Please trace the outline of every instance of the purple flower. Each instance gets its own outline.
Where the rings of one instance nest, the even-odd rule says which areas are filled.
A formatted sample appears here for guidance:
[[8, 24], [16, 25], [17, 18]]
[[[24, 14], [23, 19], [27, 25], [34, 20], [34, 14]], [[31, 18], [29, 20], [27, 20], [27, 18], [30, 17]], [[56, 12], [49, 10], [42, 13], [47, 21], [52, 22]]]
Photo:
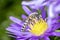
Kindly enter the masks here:
[[33, 0], [29, 1], [22, 1], [22, 5], [26, 5], [33, 9], [37, 9], [37, 10], [41, 7], [46, 5], [47, 7], [49, 5], [52, 0]]
[[22, 5], [26, 5], [33, 9], [37, 9], [37, 11], [40, 7], [44, 6], [48, 6], [53, 3], [55, 4], [57, 4], [55, 3], [60, 4], [60, 0], [33, 0], [29, 1], [22, 1]]
[[[54, 15], [58, 16], [59, 13], [60, 15], [59, 11], [60, 13], [60, 7], [59, 9], [60, 5], [60, 1], [58, 0], [33, 0], [29, 1], [22, 1], [22, 5], [24, 6], [28, 6], [32, 9], [39, 10], [41, 10], [42, 6], [44, 9], [46, 5], [47, 9], [48, 15], [50, 17], [54, 17]], [[46, 13], [41, 13], [44, 14]]]
[[[60, 26], [60, 22], [57, 21], [60, 19], [60, 17], [59, 16], [53, 17], [51, 18], [50, 16], [48, 16], [47, 20], [45, 20], [46, 19], [46, 17], [44, 17], [45, 15], [44, 16], [37, 13], [37, 12], [33, 12], [29, 10], [26, 6], [23, 6], [23, 8], [28, 15], [28, 16], [25, 15], [22, 15], [23, 20], [20, 20], [14, 17], [10, 16], [10, 20], [12, 20], [13, 22], [7, 29], [9, 31], [9, 34], [15, 35], [11, 37], [15, 37], [16, 38], [16, 40], [27, 40], [28, 39], [28, 40], [50, 40], [49, 36], [57, 36], [60, 37], [60, 32], [56, 32], [57, 29], [59, 29], [59, 26]], [[42, 12], [43, 12], [43, 11]], [[42, 16], [43, 16], [43, 17]]]
[[[30, 1], [26, 2], [28, 1], [23, 1], [22, 4], [24, 6], [28, 6], [32, 9], [44, 11], [42, 13], [43, 20], [45, 17], [46, 11], [47, 11], [48, 17], [49, 18], [47, 22], [48, 22], [49, 25], [51, 25], [52, 18], [57, 16], [57, 18], [60, 13], [60, 7], [59, 9], [60, 5], [60, 1], [58, 0], [32, 0]], [[48, 10], [45, 10], [44, 9], [46, 5], [47, 9]], [[42, 8], [42, 9], [41, 10], [41, 8]]]
[[[23, 15], [21, 16], [23, 20], [20, 20], [12, 16], [10, 16], [10, 20], [12, 20], [13, 21], [13, 23], [11, 23], [11, 25], [7, 29], [9, 31], [9, 34], [12, 34], [13, 36], [10, 36], [16, 38], [16, 40], [50, 40], [49, 36], [57, 36], [60, 37], [60, 32], [55, 31], [60, 28], [60, 23], [59, 20], [60, 20], [59, 11], [60, 11], [60, 9], [59, 9], [59, 4], [58, 1], [52, 1], [53, 0], [45, 1], [45, 0], [33, 0], [29, 2], [26, 2], [24, 1], [22, 3], [23, 6], [22, 7], [27, 14], [28, 16], [27, 16], [23, 14]], [[38, 14], [37, 10], [41, 10], [41, 14]], [[26, 7], [29, 6], [32, 9], [32, 11], [31, 10], [29, 10], [29, 8]], [[44, 6], [47, 6], [48, 8], [47, 10], [45, 10], [45, 7]], [[46, 13], [46, 11], [48, 12]], [[57, 4], [58, 4], [58, 7]], [[26, 5], [28, 5], [26, 6]], [[54, 7], [54, 6], [56, 6]], [[52, 3], [51, 2], [52, 2]], [[47, 14], [47, 15], [46, 14]]]

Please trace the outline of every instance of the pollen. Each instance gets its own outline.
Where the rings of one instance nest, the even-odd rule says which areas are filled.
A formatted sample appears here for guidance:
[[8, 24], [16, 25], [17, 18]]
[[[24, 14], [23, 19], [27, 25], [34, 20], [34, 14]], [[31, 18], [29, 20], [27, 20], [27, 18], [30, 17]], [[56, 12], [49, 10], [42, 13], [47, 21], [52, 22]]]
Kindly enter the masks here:
[[37, 22], [33, 25], [31, 24], [29, 25], [31, 29], [32, 30], [28, 30], [34, 35], [39, 36], [45, 33], [48, 27], [47, 23], [46, 22], [46, 21], [41, 18], [40, 19], [39, 21], [35, 21]]

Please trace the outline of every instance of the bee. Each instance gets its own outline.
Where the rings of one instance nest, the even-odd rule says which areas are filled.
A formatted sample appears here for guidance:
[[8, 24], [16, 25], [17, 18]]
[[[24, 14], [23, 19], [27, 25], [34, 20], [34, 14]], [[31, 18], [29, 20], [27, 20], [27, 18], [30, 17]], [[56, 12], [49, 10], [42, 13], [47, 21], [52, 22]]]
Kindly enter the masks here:
[[24, 22], [25, 22], [23, 27], [22, 30], [23, 32], [25, 29], [27, 25], [28, 27], [31, 23], [33, 26], [36, 22], [37, 21], [41, 18], [41, 15], [40, 15], [36, 12], [32, 13], [31, 13]]

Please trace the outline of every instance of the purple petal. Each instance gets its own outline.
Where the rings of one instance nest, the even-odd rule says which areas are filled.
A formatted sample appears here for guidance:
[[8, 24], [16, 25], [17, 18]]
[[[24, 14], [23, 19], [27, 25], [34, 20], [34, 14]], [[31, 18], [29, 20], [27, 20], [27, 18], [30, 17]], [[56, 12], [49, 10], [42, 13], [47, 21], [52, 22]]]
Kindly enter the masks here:
[[21, 28], [19, 25], [15, 24], [11, 24], [10, 27], [6, 28], [6, 30], [9, 30], [7, 31], [12, 32], [8, 34], [20, 35], [22, 34], [20, 34]]
[[22, 26], [19, 25], [15, 23], [12, 23], [9, 28], [13, 28], [12, 29], [20, 31], [22, 27]]
[[18, 40], [26, 40], [24, 39], [15, 39]]
[[43, 19], [47, 18], [46, 17], [46, 12], [44, 8], [45, 7], [41, 7], [40, 9], [42, 13], [43, 14], [41, 14]]
[[49, 5], [48, 10], [48, 16], [49, 18], [53, 18], [55, 16], [53, 11], [54, 3], [53, 3]]
[[30, 37], [31, 35], [31, 33], [27, 32], [21, 32], [21, 28], [23, 27], [20, 27], [20, 25], [12, 23], [13, 24], [9, 25], [11, 26], [5, 29], [7, 30], [13, 34], [19, 36], [20, 36], [27, 37], [25, 36]]
[[28, 2], [24, 1], [23, 0], [22, 5], [26, 5], [33, 9], [37, 9], [41, 7], [42, 6], [49, 4], [49, 2], [43, 2], [46, 0], [32, 0], [34, 1], [30, 1]]
[[26, 38], [21, 38], [18, 36], [17, 35], [16, 40], [26, 40]]
[[60, 17], [55, 17], [57, 18], [50, 19], [49, 18], [47, 22], [48, 24], [48, 32], [52, 30], [53, 31], [60, 28], [60, 22], [57, 21], [60, 19]]
[[52, 19], [53, 23], [58, 23], [59, 19], [60, 21], [60, 16], [56, 16], [56, 17]]
[[31, 38], [28, 40], [37, 40], [39, 39]]
[[50, 32], [52, 28], [52, 20], [50, 19], [47, 20], [48, 28], [47, 32]]
[[21, 36], [20, 31], [18, 31], [10, 27], [5, 30], [7, 30], [13, 34], [15, 35], [19, 35], [20, 37], [20, 34]]
[[50, 40], [49, 37], [45, 36], [44, 39], [45, 40]]
[[39, 40], [39, 37], [35, 36], [32, 36], [32, 38], [31, 36], [29, 40]]
[[25, 37], [31, 37], [31, 33], [27, 32], [22, 32], [18, 30], [16, 30], [12, 28], [8, 27], [10, 28], [5, 29], [7, 30], [13, 34], [18, 36]]
[[33, 5], [37, 2], [35, 1], [30, 1], [28, 2], [24, 1], [23, 0], [22, 5]]
[[55, 36], [59, 36], [60, 38], [60, 32], [52, 32], [52, 35]]
[[22, 6], [22, 7], [24, 10], [28, 15], [32, 13], [26, 6]]
[[48, 18], [47, 22], [49, 29], [47, 30], [51, 31], [52, 25], [52, 23], [53, 25], [52, 20], [55, 16], [54, 12], [53, 11], [54, 3], [53, 3], [49, 5], [48, 10]]
[[21, 19], [26, 19], [27, 17], [27, 16], [23, 14], [21, 17], [23, 18]]
[[54, 8], [55, 12], [56, 12], [60, 11], [60, 4], [58, 5], [56, 5], [55, 10]]
[[36, 9], [32, 9], [32, 12], [36, 12], [37, 10]]
[[54, 31], [60, 28], [60, 23], [55, 23], [57, 24], [53, 24], [52, 31]]
[[23, 26], [23, 25], [22, 21], [12, 16], [10, 16], [10, 20], [11, 20], [16, 23]]
[[33, 35], [29, 32], [22, 32], [22, 36], [20, 37], [24, 37], [28, 38], [32, 36]]
[[24, 1], [23, 0], [22, 5], [33, 5], [38, 6], [44, 2], [46, 0], [35, 0], [31, 1], [28, 2]]

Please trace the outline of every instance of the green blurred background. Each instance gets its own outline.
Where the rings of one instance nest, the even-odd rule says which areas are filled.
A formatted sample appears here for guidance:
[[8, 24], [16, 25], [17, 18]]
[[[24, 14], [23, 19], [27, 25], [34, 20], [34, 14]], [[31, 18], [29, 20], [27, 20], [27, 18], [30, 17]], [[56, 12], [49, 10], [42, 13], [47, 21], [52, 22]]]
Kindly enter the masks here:
[[23, 1], [21, 0], [0, 0], [0, 40], [11, 40], [13, 39], [7, 36], [9, 35], [5, 32], [7, 32], [6, 29], [9, 25], [11, 23], [11, 19], [10, 21], [9, 16], [13, 16], [19, 18], [21, 18], [21, 14], [25, 13], [24, 12], [22, 8], [21, 2]]
[[[7, 32], [6, 29], [9, 25], [11, 23], [11, 19], [10, 21], [9, 16], [13, 16], [18, 18], [21, 19], [21, 14], [25, 13], [22, 8], [21, 2], [23, 1], [21, 0], [0, 0], [0, 40], [13, 40], [15, 39], [7, 36], [9, 35], [5, 32]], [[51, 37], [50, 36], [51, 40], [59, 40], [60, 38], [56, 37]]]

